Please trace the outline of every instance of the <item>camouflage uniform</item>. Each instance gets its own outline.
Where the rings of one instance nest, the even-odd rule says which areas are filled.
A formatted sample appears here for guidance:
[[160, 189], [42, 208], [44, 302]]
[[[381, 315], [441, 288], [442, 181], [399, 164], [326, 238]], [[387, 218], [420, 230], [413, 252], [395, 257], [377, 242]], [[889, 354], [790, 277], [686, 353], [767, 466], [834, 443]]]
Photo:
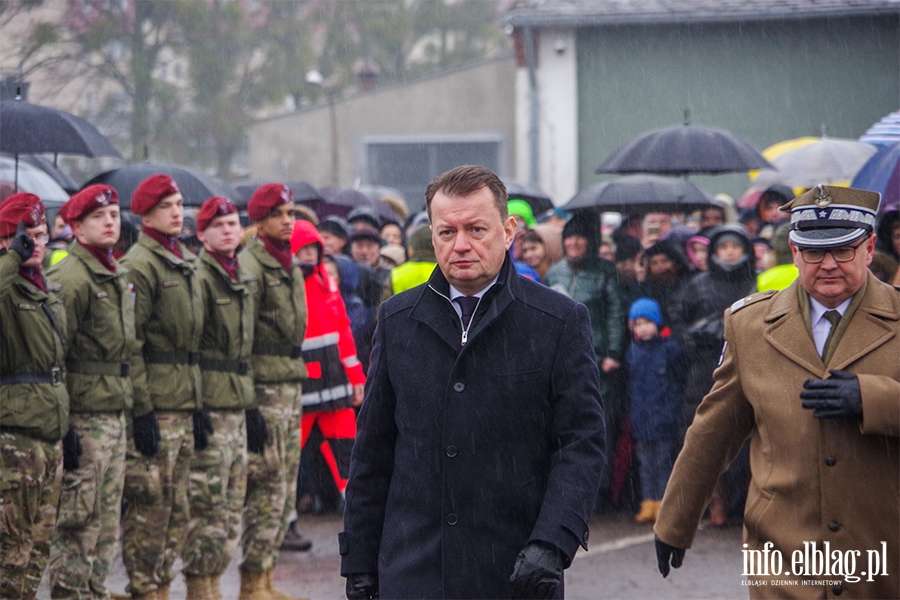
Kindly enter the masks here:
[[192, 458], [189, 490], [190, 522], [183, 552], [184, 575], [188, 577], [218, 577], [225, 571], [232, 557], [240, 535], [243, 506], [246, 493], [247, 464], [245, 410], [256, 407], [252, 377], [249, 367], [255, 322], [254, 298], [255, 280], [242, 270], [238, 269], [238, 281], [233, 281], [216, 259], [205, 251], [200, 257], [199, 274], [205, 313], [200, 366], [202, 375], [203, 405], [209, 409], [214, 431], [205, 450], [196, 452]]
[[135, 328], [140, 352], [133, 355], [131, 368], [134, 385], [133, 417], [142, 417], [155, 409], [160, 429], [159, 451], [152, 457], [145, 457], [136, 451], [133, 440], [128, 441], [124, 496], [127, 503], [123, 519], [123, 560], [130, 579], [129, 591], [134, 596], [146, 595], [174, 580], [172, 566], [181, 553], [189, 517], [187, 494], [190, 460], [193, 453], [193, 433], [192, 412], [200, 408], [199, 342], [202, 331], [203, 307], [196, 272], [197, 258], [181, 245], [182, 260], [143, 232], [121, 262], [130, 269], [135, 295]]
[[4, 598], [34, 598], [49, 556], [50, 537], [55, 526], [62, 465], [61, 440], [68, 427], [69, 399], [64, 383], [65, 329], [66, 320], [58, 285], [45, 280], [46, 293], [17, 273], [22, 260], [16, 252], [1, 252], [0, 257], [0, 320], [3, 324], [0, 339], [0, 595]]
[[50, 270], [49, 275], [60, 283], [67, 316], [67, 337], [69, 344], [67, 364], [67, 385], [71, 406], [70, 421], [80, 439], [83, 452], [78, 469], [64, 473], [57, 529], [53, 537], [49, 567], [52, 598], [108, 598], [105, 580], [115, 555], [118, 543], [126, 445], [125, 410], [131, 410], [133, 391], [128, 366], [135, 349], [134, 310], [126, 271], [113, 261], [116, 272], [109, 271], [83, 245], [75, 242], [68, 257]]
[[306, 370], [300, 355], [306, 327], [305, 284], [299, 264], [294, 258], [290, 274], [268, 251], [260, 240], [251, 237], [240, 257], [241, 266], [257, 279], [256, 305], [257, 315], [252, 361], [256, 398], [269, 430], [269, 443], [263, 455], [250, 454], [248, 472], [248, 485], [242, 537], [243, 557], [240, 568], [251, 573], [270, 573], [276, 563], [279, 549], [287, 530], [289, 516], [296, 500], [296, 482], [300, 455], [299, 436], [301, 381], [306, 378]]

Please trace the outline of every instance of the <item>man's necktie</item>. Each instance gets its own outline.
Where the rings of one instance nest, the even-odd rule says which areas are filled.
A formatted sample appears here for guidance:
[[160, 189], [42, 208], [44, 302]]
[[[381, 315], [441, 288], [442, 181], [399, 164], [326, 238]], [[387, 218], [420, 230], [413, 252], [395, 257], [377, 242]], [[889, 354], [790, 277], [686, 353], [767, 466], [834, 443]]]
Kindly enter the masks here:
[[824, 318], [830, 322], [831, 326], [822, 349], [822, 357], [828, 356], [828, 350], [834, 338], [838, 324], [841, 319], [841, 314], [835, 310], [828, 310], [823, 315]]
[[462, 314], [462, 321], [464, 329], [468, 328], [471, 320], [479, 301], [478, 297], [461, 296], [454, 299], [460, 306]]

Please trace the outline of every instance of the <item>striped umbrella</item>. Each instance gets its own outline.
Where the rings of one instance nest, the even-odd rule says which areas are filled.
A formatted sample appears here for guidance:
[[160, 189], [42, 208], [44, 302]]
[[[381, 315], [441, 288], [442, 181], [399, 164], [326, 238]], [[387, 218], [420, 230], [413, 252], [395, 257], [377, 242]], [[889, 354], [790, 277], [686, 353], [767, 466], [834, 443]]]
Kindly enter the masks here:
[[873, 125], [860, 137], [860, 141], [882, 146], [900, 142], [900, 110], [889, 114]]

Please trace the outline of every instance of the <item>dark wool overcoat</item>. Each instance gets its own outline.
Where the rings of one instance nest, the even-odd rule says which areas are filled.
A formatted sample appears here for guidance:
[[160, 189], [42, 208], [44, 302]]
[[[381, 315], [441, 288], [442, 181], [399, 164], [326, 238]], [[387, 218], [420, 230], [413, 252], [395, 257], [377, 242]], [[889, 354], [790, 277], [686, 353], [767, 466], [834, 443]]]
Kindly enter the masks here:
[[518, 553], [529, 541], [547, 541], [563, 551], [568, 565], [580, 545], [587, 548], [589, 518], [595, 501], [604, 457], [603, 411], [586, 307], [539, 284], [517, 276], [507, 257], [496, 284], [487, 291], [475, 314], [466, 345], [462, 344], [462, 324], [449, 299], [449, 284], [437, 268], [428, 283], [390, 298], [381, 308], [346, 496], [345, 530], [340, 536], [343, 574], [377, 571], [382, 598], [510, 598], [512, 588], [508, 583]]

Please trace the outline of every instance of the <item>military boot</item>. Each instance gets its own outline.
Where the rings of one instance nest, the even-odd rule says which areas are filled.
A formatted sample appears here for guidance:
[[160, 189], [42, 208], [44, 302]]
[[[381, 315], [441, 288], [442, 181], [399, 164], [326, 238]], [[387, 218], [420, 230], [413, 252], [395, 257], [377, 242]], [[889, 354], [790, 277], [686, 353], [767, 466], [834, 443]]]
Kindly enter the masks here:
[[272, 600], [272, 595], [267, 591], [266, 584], [266, 574], [240, 570], [241, 582], [239, 596], [240, 600]]
[[210, 578], [203, 576], [185, 576], [185, 581], [187, 589], [186, 600], [214, 600], [214, 596], [210, 588]]
[[274, 567], [265, 572], [266, 589], [270, 596], [274, 600], [310, 600], [306, 598], [296, 598], [278, 590], [274, 585], [273, 575]]

